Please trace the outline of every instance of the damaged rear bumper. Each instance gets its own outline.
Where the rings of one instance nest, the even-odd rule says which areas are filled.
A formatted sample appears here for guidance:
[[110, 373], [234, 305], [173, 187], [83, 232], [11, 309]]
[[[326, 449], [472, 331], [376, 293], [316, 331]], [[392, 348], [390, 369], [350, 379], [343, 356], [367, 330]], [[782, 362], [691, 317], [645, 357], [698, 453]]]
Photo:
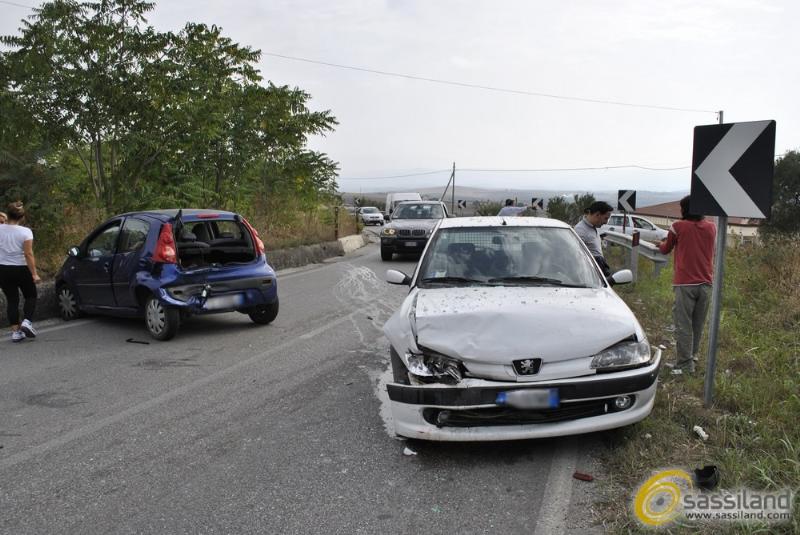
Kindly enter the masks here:
[[275, 278], [271, 276], [262, 276], [202, 284], [196, 284], [177, 285], [159, 289], [159, 299], [166, 305], [179, 308], [191, 314], [204, 314], [243, 310], [274, 303], [277, 298], [277, 287]]
[[[393, 383], [387, 385], [396, 433], [404, 437], [443, 441], [482, 441], [542, 438], [595, 432], [629, 425], [644, 419], [651, 411], [654, 403], [662, 352], [657, 349], [653, 363], [644, 368], [577, 378], [537, 383], [504, 382], [475, 379], [466, 379], [456, 386], [432, 385], [412, 386]], [[556, 408], [532, 409], [517, 409], [499, 405], [495, 402], [499, 393], [525, 389], [557, 389], [560, 403]], [[628, 408], [618, 409], [615, 405], [615, 399], [621, 396], [629, 396], [633, 401]]]

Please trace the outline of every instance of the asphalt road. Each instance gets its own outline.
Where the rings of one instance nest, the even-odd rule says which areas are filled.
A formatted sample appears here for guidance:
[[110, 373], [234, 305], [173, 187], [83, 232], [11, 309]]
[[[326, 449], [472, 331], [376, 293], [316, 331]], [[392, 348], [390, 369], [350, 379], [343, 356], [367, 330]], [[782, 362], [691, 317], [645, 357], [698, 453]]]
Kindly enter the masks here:
[[416, 259], [409, 258], [383, 263], [374, 244], [338, 261], [279, 273], [280, 315], [271, 326], [257, 326], [238, 312], [194, 319], [184, 324], [174, 340], [160, 343], [149, 339], [142, 321], [95, 317], [64, 324], [57, 320], [39, 324], [39, 338], [14, 345], [5, 337], [0, 348], [0, 533], [487, 533], [585, 533], [594, 486], [571, 478], [573, 470], [599, 470], [590, 453], [597, 449], [598, 436], [504, 443], [446, 444], [399, 440], [391, 434], [391, 418], [383, 386], [389, 377], [388, 346], [380, 327], [402, 300], [407, 288], [389, 285], [382, 280], [387, 265], [411, 273]]

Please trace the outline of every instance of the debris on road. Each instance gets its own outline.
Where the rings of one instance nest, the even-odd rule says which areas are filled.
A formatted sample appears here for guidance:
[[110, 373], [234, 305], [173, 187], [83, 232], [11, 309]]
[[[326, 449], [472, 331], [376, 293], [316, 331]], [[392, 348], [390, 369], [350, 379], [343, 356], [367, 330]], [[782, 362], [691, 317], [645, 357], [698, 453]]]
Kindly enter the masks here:
[[573, 478], [584, 481], [590, 482], [594, 480], [594, 477], [591, 475], [576, 471], [573, 475]]
[[403, 454], [407, 456], [416, 456], [417, 454], [418, 453], [413, 450], [412, 451], [409, 447], [405, 447]]
[[150, 343], [151, 342], [145, 341], [136, 340], [132, 338], [129, 338], [125, 340], [128, 343], [140, 344], [145, 345], [149, 345]]
[[697, 425], [693, 427], [693, 429], [694, 433], [698, 435], [703, 441], [706, 441], [709, 437], [709, 436], [704, 430], [701, 426]]
[[695, 482], [697, 486], [706, 490], [713, 490], [719, 484], [720, 476], [719, 469], [714, 465], [708, 465], [694, 470]]
[[649, 433], [646, 433], [644, 436], [645, 439], [651, 439], [652, 437], [653, 436]]
[[673, 369], [671, 372], [672, 375], [681, 375], [683, 374], [683, 370], [679, 368], [675, 368], [677, 369]]

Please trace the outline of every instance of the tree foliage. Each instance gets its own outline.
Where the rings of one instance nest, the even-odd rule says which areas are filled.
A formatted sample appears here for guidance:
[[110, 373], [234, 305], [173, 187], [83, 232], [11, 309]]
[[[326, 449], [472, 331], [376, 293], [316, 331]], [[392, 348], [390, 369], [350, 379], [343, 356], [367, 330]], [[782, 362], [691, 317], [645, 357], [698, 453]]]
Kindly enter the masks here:
[[547, 211], [548, 217], [560, 220], [572, 225], [576, 225], [583, 215], [586, 208], [596, 201], [595, 197], [590, 193], [574, 194], [572, 200], [569, 200], [565, 197], [556, 197], [549, 199], [547, 206]]
[[59, 179], [53, 186], [59, 191], [90, 195], [92, 203], [106, 213], [146, 207], [174, 205], [193, 205], [243, 209], [270, 195], [293, 195], [312, 203], [336, 190], [337, 164], [325, 155], [306, 149], [309, 136], [329, 133], [337, 123], [329, 111], [313, 112], [307, 106], [310, 95], [300, 89], [263, 83], [256, 65], [261, 53], [231, 41], [219, 27], [188, 23], [178, 32], [160, 32], [148, 25], [145, 16], [155, 4], [140, 0], [101, 0], [94, 2], [56, 0], [44, 4], [23, 24], [20, 34], [1, 38], [10, 51], [0, 53], [0, 104], [4, 113], [0, 133], [0, 165], [4, 165], [6, 180], [22, 181], [25, 167], [46, 159]]
[[765, 223], [762, 228], [768, 235], [787, 234], [793, 234], [800, 233], [800, 151], [789, 151], [776, 161], [773, 186], [773, 202], [771, 216]]

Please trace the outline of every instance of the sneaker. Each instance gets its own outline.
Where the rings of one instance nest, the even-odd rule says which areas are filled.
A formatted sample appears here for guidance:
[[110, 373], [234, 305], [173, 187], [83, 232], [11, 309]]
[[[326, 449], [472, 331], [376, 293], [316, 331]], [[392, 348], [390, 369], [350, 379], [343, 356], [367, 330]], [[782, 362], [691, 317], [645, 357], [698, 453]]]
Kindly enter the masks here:
[[15, 343], [23, 341], [26, 337], [25, 333], [23, 331], [19, 330], [17, 331], [12, 331], [11, 335], [12, 341], [13, 342]]
[[27, 319], [24, 319], [20, 326], [21, 331], [24, 332], [25, 336], [29, 338], [34, 338], [37, 336], [37, 332], [34, 328], [31, 322]]

